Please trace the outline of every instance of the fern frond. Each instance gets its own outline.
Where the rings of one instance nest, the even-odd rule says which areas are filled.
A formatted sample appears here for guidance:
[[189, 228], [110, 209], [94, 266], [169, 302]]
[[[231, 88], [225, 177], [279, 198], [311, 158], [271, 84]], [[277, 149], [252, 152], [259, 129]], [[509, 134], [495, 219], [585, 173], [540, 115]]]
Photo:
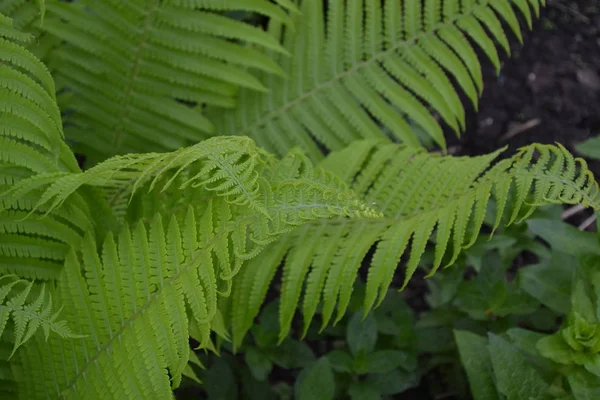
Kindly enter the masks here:
[[[0, 66], [0, 193], [6, 192], [25, 179], [40, 182], [40, 176], [44, 175], [47, 183], [67, 173], [80, 171], [75, 158], [64, 141], [61, 118], [55, 98], [54, 82], [45, 65], [29, 51], [13, 40], [21, 35], [14, 27], [11, 19], [0, 15]], [[57, 277], [69, 246], [77, 244], [85, 230], [95, 230], [88, 204], [80, 195], [75, 196], [62, 211], [41, 218], [48, 209], [41, 206], [40, 212], [33, 212], [38, 193], [33, 186], [30, 192], [12, 201], [0, 200], [0, 274], [16, 274], [21, 278], [49, 280]], [[10, 2], [2, 2], [3, 7], [8, 7]], [[24, 221], [27, 214], [36, 214]], [[15, 1], [15, 7], [22, 3]]]
[[224, 2], [220, 1], [113, 1], [90, 1], [66, 3], [59, 1], [49, 1], [43, 28], [46, 33], [64, 41], [63, 45], [53, 52], [55, 74], [62, 87], [69, 89], [71, 100], [64, 104], [70, 111], [66, 133], [84, 154], [96, 162], [114, 154], [171, 150], [202, 140], [214, 132], [214, 126], [202, 113], [203, 104], [221, 107], [233, 107], [238, 86], [260, 91], [266, 90], [250, 71], [257, 70], [283, 76], [283, 71], [271, 58], [264, 54], [264, 49], [286, 53], [277, 41], [259, 28], [227, 17], [224, 12], [239, 10], [249, 10], [289, 24], [290, 20], [284, 9], [265, 0]]
[[278, 54], [272, 55], [280, 63], [289, 79], [283, 79], [270, 74], [263, 74], [263, 82], [271, 91], [264, 95], [242, 89], [239, 95], [239, 107], [234, 110], [215, 110], [218, 133], [247, 135], [255, 139], [260, 146], [275, 153], [284, 154], [292, 147], [301, 146], [313, 160], [322, 158], [320, 146], [337, 151], [355, 140], [388, 137], [412, 146], [421, 145], [411, 127], [414, 122], [444, 148], [445, 142], [441, 127], [436, 119], [437, 114], [458, 134], [465, 128], [465, 113], [450, 76], [476, 106], [484, 84], [479, 61], [469, 38], [486, 53], [498, 69], [500, 65], [494, 39], [508, 52], [508, 41], [501, 25], [505, 21], [521, 39], [521, 33], [515, 11], [520, 10], [530, 22], [531, 16], [530, 7], [539, 12], [540, 0], [493, 0], [460, 2], [455, 0], [441, 2], [437, 0], [411, 1], [388, 0], [381, 2], [371, 0], [329, 1], [300, 1], [301, 14], [295, 16], [296, 31], [284, 30], [277, 21], [271, 20], [268, 31], [276, 38], [280, 37], [286, 49], [292, 56], [289, 60]]
[[[241, 205], [247, 204], [253, 209], [259, 209], [258, 196], [258, 180], [260, 168], [264, 162], [260, 157], [264, 154], [249, 138], [233, 137], [216, 137], [170, 153], [132, 154], [114, 157], [84, 172], [73, 174], [40, 174], [16, 183], [4, 196], [9, 204], [34, 190], [43, 190], [33, 210], [43, 206], [48, 206], [48, 212], [58, 207], [80, 187], [84, 185], [100, 187], [108, 189], [113, 197], [109, 202], [113, 202], [114, 197], [129, 198], [147, 183], [150, 191], [158, 184], [162, 185], [161, 190], [166, 190], [185, 169], [195, 168], [193, 173], [183, 182], [179, 182], [179, 191], [189, 186], [196, 188], [201, 187], [220, 196], [225, 196], [229, 202]], [[169, 173], [168, 180], [161, 179]]]
[[45, 65], [26, 49], [12, 40], [21, 33], [12, 27], [12, 20], [1, 15], [1, 21], [4, 28], [0, 33], [0, 60], [2, 64], [0, 68], [0, 163], [13, 165], [29, 169], [33, 172], [54, 171], [64, 168], [74, 171], [78, 169], [75, 158], [64, 142], [60, 113], [56, 104], [54, 83]]
[[150, 223], [139, 222], [132, 231], [126, 225], [116, 237], [109, 232], [99, 251], [93, 235], [87, 235], [79, 251], [69, 250], [59, 285], [66, 318], [85, 338], [67, 342], [53, 337], [48, 346], [37, 340], [19, 352], [23, 382], [42, 382], [40, 386], [23, 385], [19, 394], [22, 398], [53, 397], [78, 398], [163, 398], [167, 397], [172, 387], [178, 387], [189, 358], [188, 335], [194, 332], [203, 347], [211, 348], [212, 319], [219, 318], [218, 307], [220, 295], [229, 295], [232, 280], [239, 272], [245, 260], [253, 258], [269, 244], [298, 226], [317, 219], [341, 217], [372, 218], [381, 215], [362, 203], [346, 184], [329, 173], [313, 167], [302, 153], [294, 151], [278, 162], [267, 163], [257, 180], [260, 206], [254, 209], [248, 203], [230, 202], [222, 195], [203, 200], [204, 208], [188, 205], [185, 214], [172, 214], [166, 227], [159, 213]]
[[26, 41], [22, 41], [23, 45], [38, 58], [45, 61], [49, 59], [52, 52], [60, 43], [59, 38], [44, 34], [40, 28], [44, 24], [45, 10], [45, 0], [5, 0], [0, 3], [0, 13], [12, 19], [14, 28], [22, 33], [23, 37], [29, 39]]
[[14, 354], [16, 350], [32, 338], [38, 330], [42, 329], [46, 342], [51, 332], [65, 339], [81, 338], [80, 334], [76, 335], [69, 329], [64, 320], [58, 320], [59, 311], [54, 313], [51, 293], [47, 293], [46, 285], [35, 285], [33, 281], [23, 280], [14, 275], [1, 275], [0, 280], [0, 336], [4, 337], [5, 331], [9, 323], [14, 326], [14, 333], [13, 337], [14, 343], [9, 359]]
[[[238, 346], [257, 313], [268, 286], [264, 279], [271, 280], [284, 257], [280, 307], [280, 339], [288, 334], [293, 316], [303, 293], [302, 310], [306, 330], [321, 304], [324, 328], [337, 308], [336, 322], [345, 314], [358, 270], [365, 261], [369, 263], [364, 308], [365, 313], [382, 301], [391, 283], [402, 256], [408, 254], [403, 287], [407, 284], [419, 264], [426, 245], [431, 238], [434, 242], [434, 260], [430, 275], [440, 267], [453, 264], [462, 250], [472, 245], [479, 235], [490, 198], [497, 203], [494, 229], [503, 221], [508, 224], [527, 218], [536, 207], [551, 203], [580, 204], [600, 210], [600, 194], [598, 186], [583, 159], [575, 158], [561, 146], [534, 145], [522, 148], [516, 155], [489, 167], [499, 153], [476, 157], [440, 157], [417, 149], [391, 144], [363, 141], [328, 156], [320, 166], [341, 177], [370, 204], [383, 212], [384, 218], [372, 220], [361, 219], [316, 221], [305, 225], [265, 250], [273, 257], [250, 262], [234, 285], [232, 322], [234, 343]], [[375, 251], [371, 259], [364, 259], [373, 246]]]

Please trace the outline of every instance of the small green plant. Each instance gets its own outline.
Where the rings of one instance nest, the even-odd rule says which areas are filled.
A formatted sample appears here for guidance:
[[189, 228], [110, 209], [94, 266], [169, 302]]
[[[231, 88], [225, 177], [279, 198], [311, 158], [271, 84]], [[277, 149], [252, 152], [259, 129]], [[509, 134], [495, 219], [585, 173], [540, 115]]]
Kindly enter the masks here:
[[[510, 235], [502, 228], [530, 218], [544, 204], [578, 204], [600, 210], [599, 187], [584, 161], [560, 146], [533, 144], [501, 159], [504, 149], [479, 157], [455, 157], [427, 152], [421, 144], [431, 139], [444, 148], [441, 120], [457, 133], [465, 129], [465, 111], [457, 93], [462, 90], [476, 107], [483, 85], [475, 44], [500, 68], [496, 43], [510, 52], [504, 25], [521, 40], [520, 15], [530, 27], [544, 0], [422, 1], [293, 1], [289, 0], [49, 1], [35, 3], [0, 0], [0, 291], [2, 396], [29, 399], [45, 398], [168, 399], [185, 380], [207, 382], [240, 362], [233, 355], [208, 363], [191, 350], [189, 340], [210, 353], [243, 352], [245, 388], [261, 387], [275, 367], [301, 369], [293, 387], [296, 398], [373, 397], [396, 394], [414, 385], [422, 372], [456, 359], [455, 337], [475, 394], [493, 389], [510, 398], [532, 398], [541, 393], [577, 393], [594, 363], [596, 317], [581, 293], [561, 336], [573, 351], [558, 364], [577, 367], [572, 374], [559, 369], [570, 389], [539, 372], [520, 351], [540, 351], [538, 358], [555, 361], [556, 336], [530, 343], [540, 335], [508, 330], [516, 317], [537, 313], [535, 291], [505, 278], [504, 268], [514, 253], [505, 248], [500, 259], [479, 258], [479, 277], [463, 283], [465, 248], [487, 253], [479, 236], [482, 230]], [[430, 276], [458, 262], [459, 266], [431, 280], [430, 312], [413, 326], [411, 317], [398, 312], [400, 298], [388, 295], [390, 288], [404, 289], [421, 265]], [[346, 322], [345, 345], [316, 352], [288, 336], [310, 337]], [[276, 291], [277, 303], [256, 323], [269, 289]], [[521, 247], [536, 248], [529, 233], [516, 229]], [[357, 283], [361, 265], [367, 272], [362, 291]], [[432, 355], [424, 365], [417, 365], [418, 351]], [[513, 381], [509, 368], [517, 366], [522, 381]], [[492, 331], [488, 338], [472, 336], [478, 331]], [[473, 374], [485, 371], [484, 386]], [[472, 370], [470, 359], [486, 368]], [[583, 241], [570, 251], [588, 249]], [[292, 389], [281, 384], [281, 396]], [[319, 329], [311, 322], [320, 315]], [[303, 321], [295, 323], [298, 308]], [[274, 284], [280, 270], [281, 286]], [[398, 280], [399, 265], [406, 269]]]

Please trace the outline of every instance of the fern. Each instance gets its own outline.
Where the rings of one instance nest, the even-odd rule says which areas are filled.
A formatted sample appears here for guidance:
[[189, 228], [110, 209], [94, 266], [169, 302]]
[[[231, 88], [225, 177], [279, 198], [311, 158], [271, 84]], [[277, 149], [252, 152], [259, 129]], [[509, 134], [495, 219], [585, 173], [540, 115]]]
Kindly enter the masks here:
[[322, 304], [322, 328], [328, 324], [337, 308], [336, 323], [343, 316], [348, 306], [354, 281], [368, 251], [375, 245], [375, 252], [369, 264], [364, 305], [364, 313], [382, 302], [404, 252], [408, 255], [403, 287], [407, 284], [417, 267], [429, 238], [434, 240], [434, 261], [430, 276], [440, 267], [453, 264], [462, 250], [474, 244], [480, 232], [488, 204], [493, 197], [497, 205], [494, 229], [506, 218], [505, 223], [510, 224], [528, 217], [536, 207], [550, 203], [582, 204], [600, 210], [600, 195], [598, 185], [582, 159], [574, 157], [561, 146], [532, 145], [521, 149], [517, 154], [490, 167], [499, 152], [479, 157], [440, 157], [418, 149], [363, 140], [339, 152], [334, 152], [323, 161], [322, 166], [340, 176], [358, 193], [383, 212], [384, 218], [372, 220], [336, 220], [310, 223], [270, 246], [267, 257], [249, 261], [234, 284], [231, 319], [235, 345], [239, 345], [245, 333], [251, 326], [277, 268], [284, 260], [280, 306], [280, 339], [288, 334], [293, 316], [303, 294], [302, 309], [305, 333], [318, 308]]
[[[165, 398], [173, 386], [177, 388], [188, 359], [187, 338], [190, 332], [196, 333], [201, 346], [210, 348], [211, 321], [217, 318], [219, 293], [228, 295], [233, 277], [238, 273], [244, 260], [254, 257], [266, 246], [295, 227], [313, 220], [344, 216], [363, 218], [379, 217], [378, 213], [364, 206], [342, 182], [330, 174], [315, 168], [300, 153], [291, 152], [288, 156], [265, 167], [256, 181], [259, 207], [231, 196], [231, 191], [216, 192], [217, 196], [202, 201], [203, 207], [188, 207], [183, 218], [172, 216], [165, 229], [162, 216], [156, 215], [150, 224], [139, 223], [132, 232], [125, 226], [116, 238], [109, 232], [99, 253], [93, 235], [87, 235], [79, 251], [70, 251], [66, 259], [64, 271], [58, 283], [67, 319], [74, 324], [76, 331], [87, 335], [84, 339], [66, 342], [58, 337], [48, 347], [40, 342], [28, 344], [27, 351], [20, 352], [23, 369], [29, 371], [22, 379], [44, 383], [39, 387], [24, 388], [20, 396], [34, 399], [57, 385], [55, 394], [68, 398], [102, 393], [112, 399], [124, 395], [128, 398]], [[118, 178], [117, 160], [125, 168], [124, 156], [96, 166], [98, 170], [105, 169], [105, 165], [112, 165]], [[79, 181], [94, 184], [88, 177], [93, 170], [75, 175]], [[45, 376], [45, 372], [59, 369], [65, 373]], [[215, 138], [217, 142], [226, 143], [229, 138]], [[178, 165], [162, 161], [178, 171]], [[203, 187], [210, 187], [211, 182], [205, 181]], [[242, 170], [237, 176], [247, 175]], [[141, 383], [152, 381], [150, 386]], [[198, 215], [195, 209], [203, 209]]]
[[46, 60], [48, 56], [61, 41], [57, 38], [49, 35], [45, 35], [40, 28], [43, 24], [45, 15], [45, 0], [5, 0], [0, 3], [0, 13], [12, 19], [12, 24], [15, 30], [28, 34], [32, 38], [36, 40], [30, 40], [24, 43], [28, 49], [41, 60]]
[[0, 279], [0, 316], [0, 336], [2, 336], [9, 320], [14, 321], [14, 346], [11, 355], [22, 345], [30, 339], [40, 328], [44, 331], [46, 342], [51, 331], [63, 338], [77, 338], [81, 336], [73, 334], [64, 321], [57, 321], [59, 312], [52, 313], [52, 296], [46, 292], [46, 286], [42, 285], [38, 287], [34, 286], [34, 282], [20, 279], [14, 275], [2, 275]]
[[[32, 211], [35, 195], [20, 197], [9, 204], [0, 201], [0, 349], [0, 369], [5, 384], [1, 385], [0, 391], [13, 392], [15, 386], [6, 383], [12, 380], [14, 371], [9, 361], [16, 350], [33, 338], [41, 328], [47, 341], [51, 333], [66, 338], [73, 339], [79, 337], [70, 331], [66, 321], [59, 319], [60, 311], [55, 310], [52, 294], [52, 285], [37, 282], [37, 280], [51, 280], [58, 277], [68, 246], [78, 244], [82, 235], [81, 228], [94, 232], [95, 228], [90, 222], [88, 205], [79, 194], [60, 211], [42, 219], [39, 212], [24, 220]], [[54, 83], [46, 67], [23, 46], [31, 42], [32, 36], [21, 32], [14, 28], [12, 19], [0, 14], [0, 112], [0, 193], [22, 180], [39, 173], [56, 174], [79, 170], [75, 158], [64, 142], [59, 112], [55, 100]], [[12, 392], [6, 397], [15, 397]]]
[[[15, 41], [31, 39], [13, 28], [11, 19], [0, 15], [1, 34], [0, 71], [0, 194], [26, 178], [34, 179], [42, 173], [51, 180], [58, 176], [79, 170], [76, 160], [64, 141], [60, 113], [56, 104], [54, 82], [45, 66], [31, 53]], [[36, 192], [9, 202], [0, 201], [0, 237], [0, 273], [16, 274], [24, 278], [49, 279], [56, 278], [69, 246], [74, 245], [81, 239], [84, 231], [94, 231], [97, 227], [93, 224], [89, 208], [90, 203], [78, 193], [61, 211], [41, 218], [48, 211], [43, 208], [34, 213], [34, 205], [37, 201]], [[33, 213], [32, 218], [24, 220], [25, 216]]]
[[[208, 104], [220, 107], [233, 107], [238, 86], [260, 91], [267, 90], [247, 69], [260, 70], [278, 75], [284, 75], [279, 66], [260, 50], [265, 49], [286, 53], [277, 41], [258, 28], [229, 18], [223, 13], [235, 10], [254, 11], [289, 25], [290, 19], [283, 9], [266, 0], [225, 2], [219, 1], [138, 1], [87, 1], [67, 3], [56, 1], [47, 1], [47, 13], [43, 27], [45, 33], [63, 40], [64, 44], [52, 53], [56, 79], [67, 92], [62, 108], [70, 111], [65, 128], [67, 135], [90, 160], [97, 162], [110, 155], [176, 149], [186, 144], [198, 142], [214, 132], [214, 125], [202, 114], [202, 104]], [[285, 5], [294, 9], [288, 1], [280, 1]], [[193, 107], [186, 106], [182, 101], [193, 103]]]
[[438, 114], [457, 134], [465, 128], [465, 112], [450, 78], [455, 80], [476, 108], [483, 86], [480, 64], [469, 38], [481, 48], [499, 70], [500, 63], [494, 39], [508, 52], [508, 41], [500, 23], [505, 22], [520, 39], [521, 33], [514, 9], [519, 9], [531, 26], [532, 8], [536, 16], [543, 0], [415, 1], [336, 0], [327, 2], [325, 8], [322, 1], [301, 1], [301, 14], [294, 17], [295, 31], [285, 29], [275, 20], [270, 21], [269, 32], [276, 38], [280, 37], [291, 59], [273, 53], [290, 79], [283, 79], [271, 74], [263, 74], [263, 81], [271, 91], [265, 95], [242, 89], [239, 96], [240, 107], [230, 111], [215, 110], [218, 133], [247, 135], [255, 139], [260, 146], [274, 153], [285, 154], [290, 147], [301, 146], [313, 160], [322, 158], [320, 145], [338, 151], [355, 140], [388, 137], [412, 146], [421, 146], [411, 126], [416, 123], [441, 146], [446, 146], [442, 129], [436, 118]]
[[163, 186], [163, 190], [167, 189], [180, 173], [194, 163], [201, 164], [199, 170], [185, 182], [180, 185], [179, 189], [189, 186], [195, 187], [202, 186], [206, 189], [227, 196], [231, 202], [238, 204], [248, 204], [253, 208], [258, 208], [258, 173], [256, 169], [260, 152], [251, 140], [246, 138], [214, 138], [171, 153], [159, 153], [133, 154], [112, 158], [84, 172], [76, 174], [39, 174], [31, 178], [23, 180], [14, 185], [5, 195], [9, 203], [30, 193], [34, 189], [38, 190], [47, 185], [33, 209], [49, 204], [49, 212], [59, 206], [82, 185], [102, 187], [111, 191], [113, 197], [129, 197], [149, 180], [151, 191], [165, 173], [173, 169], [177, 170]]
[[[63, 116], [57, 105], [55, 82], [45, 66], [28, 48], [40, 34], [25, 12], [33, 6], [20, 0], [0, 2], [0, 24], [0, 335], [0, 390], [12, 398], [169, 398], [196, 361], [187, 341], [192, 336], [204, 349], [216, 350], [215, 337], [228, 341], [231, 326], [234, 345], [238, 347], [258, 312], [279, 265], [283, 270], [280, 309], [281, 339], [286, 336], [300, 302], [306, 330], [322, 305], [323, 326], [342, 317], [348, 305], [359, 266], [369, 264], [364, 313], [381, 303], [403, 255], [407, 253], [404, 287], [417, 268], [429, 239], [434, 240], [434, 263], [431, 273], [454, 262], [462, 249], [472, 245], [480, 233], [488, 203], [497, 203], [493, 228], [525, 219], [538, 206], [549, 203], [581, 204], [600, 209], [599, 189], [583, 160], [574, 158], [561, 146], [532, 145], [493, 165], [500, 152], [475, 158], [434, 156], [421, 149], [410, 128], [415, 122], [444, 146], [437, 115], [458, 132], [464, 127], [464, 110], [451, 83], [453, 78], [475, 105], [483, 84], [471, 39], [499, 66], [494, 39], [508, 51], [503, 22], [521, 37], [515, 9], [530, 23], [543, 0], [397, 1], [330, 1], [325, 15], [322, 1], [258, 0], [81, 1], [73, 2], [49, 1], [41, 30], [44, 39], [61, 42], [44, 56], [57, 79]], [[229, 17], [232, 10], [245, 10], [268, 20], [268, 32]], [[240, 107], [234, 112], [211, 110], [221, 133], [238, 134], [201, 140], [216, 132], [202, 107], [233, 107], [238, 88]], [[62, 117], [67, 135], [95, 166], [82, 172], [65, 141]], [[337, 150], [315, 166], [323, 150]], [[372, 139], [345, 146], [359, 137]], [[30, 27], [30, 35], [14, 28]], [[392, 144], [386, 136], [406, 143]], [[364, 259], [372, 247], [373, 259]]]

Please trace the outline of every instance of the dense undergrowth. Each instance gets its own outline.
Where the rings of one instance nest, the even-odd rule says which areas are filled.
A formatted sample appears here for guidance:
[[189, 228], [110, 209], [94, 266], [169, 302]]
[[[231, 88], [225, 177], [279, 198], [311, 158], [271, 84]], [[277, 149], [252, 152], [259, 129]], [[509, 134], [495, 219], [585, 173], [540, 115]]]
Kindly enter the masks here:
[[[0, 360], [2, 396], [9, 398], [159, 399], [196, 397], [231, 398], [366, 399], [409, 395], [485, 399], [592, 399], [600, 389], [600, 249], [596, 233], [584, 232], [561, 221], [562, 204], [600, 209], [600, 190], [584, 159], [573, 156], [564, 146], [533, 143], [501, 157], [505, 148], [477, 157], [447, 155], [445, 130], [460, 134], [466, 127], [465, 97], [476, 110], [484, 86], [480, 58], [486, 57], [499, 72], [501, 51], [510, 53], [509, 34], [521, 40], [546, 3], [542, 0], [306, 1], [277, 0], [51, 1], [32, 2], [0, 0]], [[596, 144], [592, 140], [578, 150], [593, 157]], [[535, 263], [520, 269], [523, 256]]]

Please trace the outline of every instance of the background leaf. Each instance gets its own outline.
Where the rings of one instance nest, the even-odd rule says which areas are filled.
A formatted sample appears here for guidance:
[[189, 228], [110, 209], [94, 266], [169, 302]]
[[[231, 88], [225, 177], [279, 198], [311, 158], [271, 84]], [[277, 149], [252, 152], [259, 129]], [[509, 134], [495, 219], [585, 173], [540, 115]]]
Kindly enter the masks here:
[[362, 322], [362, 313], [358, 312], [352, 316], [347, 328], [347, 341], [352, 354], [356, 356], [360, 353], [369, 353], [373, 351], [377, 340], [377, 324], [374, 316], [370, 314]]
[[295, 398], [299, 400], [329, 400], [333, 399], [335, 391], [335, 384], [334, 377], [329, 360], [325, 357], [320, 359], [313, 365], [304, 369], [298, 377], [295, 386]]
[[507, 396], [507, 400], [523, 400], [540, 399], [549, 386], [531, 365], [529, 365], [524, 357], [515, 346], [499, 336], [489, 333], [489, 351], [498, 388], [501, 393]]
[[365, 372], [370, 373], [387, 373], [410, 361], [407, 353], [397, 350], [381, 350], [367, 355], [365, 362]]
[[583, 256], [589, 254], [600, 254], [600, 247], [597, 236], [592, 233], [580, 231], [575, 227], [559, 220], [539, 219], [531, 219], [527, 221], [528, 227], [537, 235], [550, 244], [553, 250], [570, 254], [576, 257]]
[[377, 400], [381, 399], [380, 393], [377, 387], [365, 382], [357, 382], [352, 384], [351, 384], [348, 390], [351, 400]]
[[315, 361], [315, 357], [310, 347], [305, 343], [287, 338], [281, 345], [264, 350], [271, 360], [279, 366], [286, 369], [293, 368], [300, 368], [308, 366]]
[[600, 137], [596, 137], [589, 139], [582, 143], [577, 144], [575, 147], [577, 152], [587, 157], [594, 159], [600, 159]]
[[255, 348], [249, 348], [245, 354], [245, 360], [254, 378], [260, 381], [264, 381], [268, 376], [273, 366], [272, 362], [269, 359], [264, 353], [259, 350]]
[[590, 373], [582, 368], [580, 368], [571, 372], [568, 376], [568, 381], [576, 400], [595, 400], [600, 398], [600, 378]]
[[494, 381], [493, 368], [490, 356], [488, 352], [488, 343], [487, 339], [468, 331], [453, 331], [462, 363], [466, 371], [473, 396], [477, 400], [500, 400], [502, 399], [497, 390]]
[[572, 256], [557, 251], [553, 253], [551, 261], [543, 261], [539, 264], [535, 265], [531, 265], [519, 270], [519, 279], [520, 287], [543, 304], [553, 310], [563, 314], [568, 314], [571, 308], [570, 294], [572, 283], [573, 270], [577, 264], [577, 260]]

